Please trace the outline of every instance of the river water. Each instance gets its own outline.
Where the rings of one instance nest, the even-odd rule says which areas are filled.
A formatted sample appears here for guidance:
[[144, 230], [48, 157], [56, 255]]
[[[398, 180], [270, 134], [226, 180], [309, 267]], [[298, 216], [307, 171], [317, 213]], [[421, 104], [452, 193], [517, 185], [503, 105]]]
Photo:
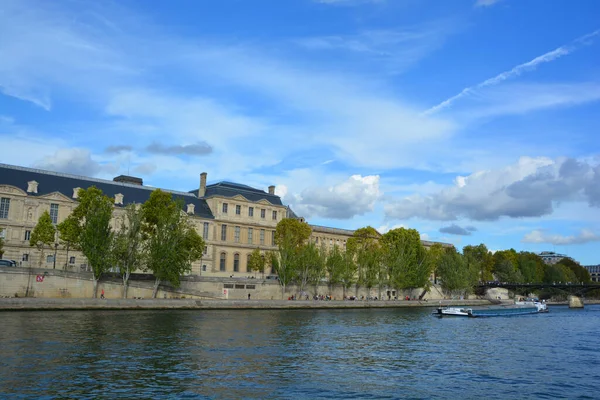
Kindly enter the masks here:
[[435, 318], [428, 309], [321, 310], [137, 311], [80, 311], [0, 312], [0, 399], [104, 398], [290, 398], [297, 399], [344, 398], [446, 398], [450, 399], [485, 398], [600, 398], [600, 306], [587, 306], [583, 311], [556, 306], [548, 314], [483, 319]]

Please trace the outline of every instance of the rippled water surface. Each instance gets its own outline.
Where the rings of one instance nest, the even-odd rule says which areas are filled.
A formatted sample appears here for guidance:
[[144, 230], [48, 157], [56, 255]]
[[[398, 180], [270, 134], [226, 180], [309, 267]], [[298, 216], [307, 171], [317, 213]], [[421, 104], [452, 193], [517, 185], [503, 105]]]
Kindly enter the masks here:
[[486, 319], [439, 319], [431, 316], [429, 309], [261, 311], [122, 311], [0, 312], [0, 399], [37, 398], [319, 398], [515, 398], [599, 398], [600, 368], [600, 306], [586, 306], [585, 310], [570, 310], [565, 307], [553, 307], [550, 314]]

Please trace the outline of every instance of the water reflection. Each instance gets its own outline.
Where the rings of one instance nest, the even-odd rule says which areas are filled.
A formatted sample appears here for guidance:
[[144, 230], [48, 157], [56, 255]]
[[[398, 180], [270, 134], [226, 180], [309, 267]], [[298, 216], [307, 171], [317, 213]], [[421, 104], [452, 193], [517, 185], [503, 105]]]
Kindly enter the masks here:
[[183, 397], [198, 398], [402, 398], [406, 397], [425, 398], [578, 397], [590, 393], [599, 377], [600, 355], [595, 340], [600, 320], [600, 308], [588, 306], [584, 312], [575, 313], [559, 308], [546, 315], [510, 318], [470, 319], [435, 319], [424, 309], [376, 310], [218, 311], [148, 311], [22, 312], [3, 313], [0, 334], [0, 398], [72, 397], [77, 398]]

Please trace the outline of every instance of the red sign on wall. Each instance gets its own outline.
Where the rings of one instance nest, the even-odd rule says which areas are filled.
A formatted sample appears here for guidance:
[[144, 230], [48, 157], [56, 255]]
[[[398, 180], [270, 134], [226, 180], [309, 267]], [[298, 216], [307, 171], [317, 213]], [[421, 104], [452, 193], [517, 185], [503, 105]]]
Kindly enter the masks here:
[[43, 282], [44, 278], [44, 275], [37, 275], [36, 278], [36, 282]]

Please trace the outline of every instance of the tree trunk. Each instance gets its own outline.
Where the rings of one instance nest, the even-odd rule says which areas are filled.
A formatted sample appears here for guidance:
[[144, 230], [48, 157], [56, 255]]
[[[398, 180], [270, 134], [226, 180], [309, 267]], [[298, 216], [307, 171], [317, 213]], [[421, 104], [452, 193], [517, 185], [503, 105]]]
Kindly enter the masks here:
[[41, 250], [41, 254], [40, 259], [38, 264], [39, 268], [42, 268], [42, 264], [44, 257], [45, 253], [44, 250], [44, 246], [42, 246], [40, 250]]
[[343, 296], [345, 300], [346, 297], [346, 287], [344, 283], [343, 285]]
[[94, 274], [93, 276], [93, 297], [91, 298], [97, 298], [97, 294], [98, 280], [95, 276]]
[[161, 279], [157, 278], [156, 279], [152, 295], [152, 298], [156, 298], [158, 290], [158, 288], [160, 284], [160, 280]]
[[127, 299], [128, 283], [129, 276], [130, 274], [128, 270], [123, 276], [123, 299]]
[[285, 300], [284, 296], [285, 294], [285, 289], [286, 285], [284, 284], [282, 284], [282, 300]]
[[67, 242], [66, 251], [66, 258], [64, 268], [64, 270], [67, 270], [67, 268], [69, 260], [69, 245]]

